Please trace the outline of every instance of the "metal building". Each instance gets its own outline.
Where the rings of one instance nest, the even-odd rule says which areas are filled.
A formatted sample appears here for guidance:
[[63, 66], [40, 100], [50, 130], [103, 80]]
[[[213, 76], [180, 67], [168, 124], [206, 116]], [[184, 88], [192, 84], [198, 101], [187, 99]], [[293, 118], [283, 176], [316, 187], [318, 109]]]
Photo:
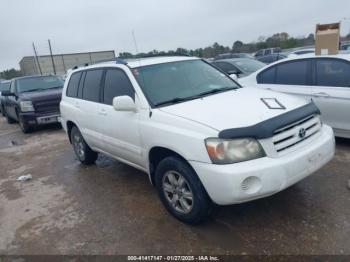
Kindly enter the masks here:
[[[61, 75], [66, 74], [67, 70], [80, 65], [95, 63], [100, 61], [109, 60], [115, 60], [115, 51], [100, 51], [98, 52], [77, 53], [65, 54], [59, 54], [53, 55], [54, 66], [50, 55], [38, 56], [38, 62], [36, 61], [35, 56], [29, 56], [23, 57], [19, 63], [23, 75], [40, 75], [40, 69], [42, 73], [44, 75], [54, 74], [54, 68], [55, 66], [56, 74]], [[39, 61], [40, 67], [38, 64]]]

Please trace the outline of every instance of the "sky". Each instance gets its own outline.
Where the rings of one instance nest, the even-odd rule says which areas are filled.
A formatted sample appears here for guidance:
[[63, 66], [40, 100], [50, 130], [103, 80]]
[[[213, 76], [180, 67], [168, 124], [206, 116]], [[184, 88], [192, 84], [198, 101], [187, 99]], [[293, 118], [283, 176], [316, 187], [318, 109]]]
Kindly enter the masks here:
[[230, 47], [237, 40], [248, 42], [256, 41], [259, 36], [269, 36], [278, 32], [286, 32], [295, 37], [307, 35], [314, 32], [316, 23], [328, 23], [342, 21], [342, 35], [348, 34], [350, 30], [350, 0], [295, 0], [291, 1], [271, 0], [122, 0], [0, 0], [0, 71], [11, 68], [19, 68], [19, 62], [23, 56], [33, 56], [32, 42], [35, 43], [39, 55], [45, 55], [49, 53], [47, 39], [51, 40], [53, 54], [65, 53], [110, 50], [115, 50], [116, 54], [120, 52], [136, 52], [132, 36], [132, 30], [135, 35], [139, 52], [146, 52], [156, 49], [160, 51], [165, 51], [179, 47], [190, 49], [209, 46], [216, 42]]

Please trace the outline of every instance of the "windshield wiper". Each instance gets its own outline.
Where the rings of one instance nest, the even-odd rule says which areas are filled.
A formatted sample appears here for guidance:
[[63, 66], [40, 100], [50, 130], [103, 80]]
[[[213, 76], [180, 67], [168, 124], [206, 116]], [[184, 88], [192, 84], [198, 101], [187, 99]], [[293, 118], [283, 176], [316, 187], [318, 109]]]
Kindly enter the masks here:
[[160, 106], [169, 104], [173, 104], [186, 101], [193, 100], [207, 95], [214, 94], [231, 90], [238, 89], [235, 87], [225, 87], [223, 88], [219, 88], [213, 89], [209, 91], [204, 92], [193, 96], [182, 98], [177, 97], [172, 99], [157, 103], [153, 106]]
[[222, 88], [217, 88], [201, 93], [195, 96], [195, 98], [197, 98], [212, 94], [214, 94], [227, 91], [230, 90], [234, 90], [238, 88], [234, 87], [224, 87]]
[[194, 99], [195, 98], [189, 97], [185, 98], [181, 98], [177, 97], [178, 98], [175, 98], [161, 102], [154, 104], [154, 106], [160, 106], [169, 104], [173, 104], [186, 101]]

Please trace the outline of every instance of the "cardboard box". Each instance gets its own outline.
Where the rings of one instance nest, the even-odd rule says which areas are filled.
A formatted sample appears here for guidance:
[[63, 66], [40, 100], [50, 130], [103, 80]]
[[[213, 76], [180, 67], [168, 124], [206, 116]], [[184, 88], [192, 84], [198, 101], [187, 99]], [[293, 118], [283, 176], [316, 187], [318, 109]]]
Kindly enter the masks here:
[[316, 27], [315, 54], [317, 55], [334, 55], [338, 54], [339, 50], [340, 36], [340, 23], [334, 23], [332, 24], [317, 24]]

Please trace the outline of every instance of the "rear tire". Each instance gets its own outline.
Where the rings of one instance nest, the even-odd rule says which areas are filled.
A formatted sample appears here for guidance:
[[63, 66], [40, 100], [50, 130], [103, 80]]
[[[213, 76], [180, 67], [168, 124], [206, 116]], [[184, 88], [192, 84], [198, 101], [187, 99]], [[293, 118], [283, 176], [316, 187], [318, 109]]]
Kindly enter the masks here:
[[8, 116], [7, 112], [5, 112], [5, 116], [8, 124], [14, 124], [16, 121], [10, 117]]
[[86, 165], [89, 165], [94, 164], [98, 156], [97, 152], [93, 151], [88, 145], [85, 141], [79, 130], [75, 125], [71, 130], [70, 134], [71, 142], [75, 153], [77, 157], [80, 162]]
[[213, 209], [213, 205], [202, 184], [193, 169], [184, 161], [179, 158], [171, 156], [164, 159], [160, 162], [156, 170], [155, 177], [156, 186], [160, 199], [165, 207], [174, 217], [183, 222], [194, 225], [202, 222], [209, 217]]

